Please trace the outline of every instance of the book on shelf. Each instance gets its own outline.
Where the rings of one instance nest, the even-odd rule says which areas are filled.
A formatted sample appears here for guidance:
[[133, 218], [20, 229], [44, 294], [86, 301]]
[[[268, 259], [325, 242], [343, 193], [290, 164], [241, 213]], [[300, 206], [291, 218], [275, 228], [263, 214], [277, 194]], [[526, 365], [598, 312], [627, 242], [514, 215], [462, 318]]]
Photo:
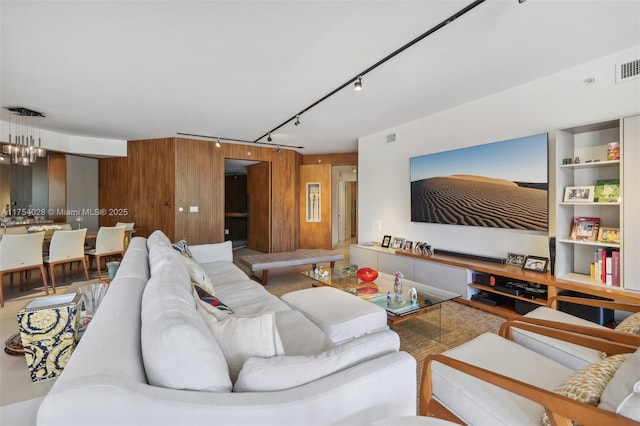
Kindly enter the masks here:
[[594, 202], [604, 203], [609, 202], [620, 202], [620, 190], [619, 179], [602, 179], [596, 181], [594, 193]]
[[618, 249], [604, 248], [600, 248], [594, 251], [594, 261], [591, 265], [591, 278], [600, 283], [610, 286], [620, 286], [620, 253]]
[[600, 222], [600, 217], [575, 217], [571, 233], [569, 238], [575, 240], [596, 241], [598, 237], [598, 234]]

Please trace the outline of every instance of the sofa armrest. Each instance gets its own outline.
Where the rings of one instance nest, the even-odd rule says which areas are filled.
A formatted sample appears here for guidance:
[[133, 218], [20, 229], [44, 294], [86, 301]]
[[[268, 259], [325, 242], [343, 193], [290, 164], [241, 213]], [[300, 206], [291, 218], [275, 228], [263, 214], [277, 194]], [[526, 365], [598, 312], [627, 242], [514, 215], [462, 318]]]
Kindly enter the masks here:
[[203, 264], [221, 261], [225, 261], [232, 262], [233, 260], [232, 241], [227, 241], [222, 243], [205, 244], [197, 245], [190, 245], [189, 249], [196, 263]]
[[511, 340], [511, 329], [516, 328], [529, 331], [575, 344], [605, 352], [609, 355], [632, 352], [636, 350], [640, 345], [640, 335], [607, 329], [600, 329], [578, 325], [527, 317], [515, 317], [504, 322], [501, 326], [499, 332], [500, 336]]
[[547, 301], [547, 307], [553, 307], [558, 302], [565, 302], [608, 309], [619, 310], [627, 312], [640, 312], [640, 305], [633, 304], [608, 300], [586, 298], [562, 295], [551, 296]]
[[501, 388], [537, 403], [543, 406], [553, 424], [570, 426], [572, 420], [584, 424], [595, 424], [638, 425], [634, 421], [626, 417], [589, 405], [582, 403], [560, 395], [511, 378], [444, 355], [429, 355], [424, 362], [419, 396], [420, 404], [420, 416], [434, 416], [461, 423], [460, 419], [456, 415], [439, 404], [433, 397], [431, 373], [431, 363], [437, 362], [483, 381]]

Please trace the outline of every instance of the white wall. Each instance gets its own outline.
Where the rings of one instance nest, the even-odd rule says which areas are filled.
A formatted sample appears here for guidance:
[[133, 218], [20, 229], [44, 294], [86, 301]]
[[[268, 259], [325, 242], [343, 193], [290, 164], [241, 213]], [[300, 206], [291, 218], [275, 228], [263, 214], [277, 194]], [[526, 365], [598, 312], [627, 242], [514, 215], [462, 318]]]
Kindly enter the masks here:
[[[640, 78], [615, 85], [615, 63], [640, 58], [640, 46], [635, 47], [457, 107], [367, 136], [359, 137], [359, 192], [358, 198], [359, 241], [381, 241], [384, 234], [419, 241], [426, 241], [436, 248], [490, 256], [506, 257], [507, 251], [548, 257], [548, 237], [536, 232], [437, 224], [412, 223], [410, 219], [410, 190], [409, 161], [410, 157], [548, 132], [550, 159], [549, 171], [550, 199], [549, 219], [550, 223], [549, 235], [555, 235], [554, 183], [555, 179], [555, 133], [558, 129], [633, 115], [640, 113]], [[386, 145], [386, 135], [396, 132], [396, 142]], [[586, 85], [584, 80], [591, 77], [596, 79], [594, 84]]]

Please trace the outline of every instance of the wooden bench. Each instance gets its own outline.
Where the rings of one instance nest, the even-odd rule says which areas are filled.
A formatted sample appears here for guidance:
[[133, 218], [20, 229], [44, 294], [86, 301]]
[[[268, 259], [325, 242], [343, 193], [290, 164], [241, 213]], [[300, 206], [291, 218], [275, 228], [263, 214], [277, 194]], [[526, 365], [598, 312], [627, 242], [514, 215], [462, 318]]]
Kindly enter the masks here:
[[[268, 274], [269, 270], [273, 269], [314, 264], [326, 262], [330, 262], [331, 269], [335, 266], [335, 261], [344, 260], [344, 255], [333, 251], [322, 249], [300, 249], [295, 251], [289, 252], [262, 254], [243, 256], [239, 258], [239, 262], [247, 266], [250, 271], [250, 277], [264, 285], [267, 285]], [[256, 272], [262, 272], [261, 277], [256, 276]]]

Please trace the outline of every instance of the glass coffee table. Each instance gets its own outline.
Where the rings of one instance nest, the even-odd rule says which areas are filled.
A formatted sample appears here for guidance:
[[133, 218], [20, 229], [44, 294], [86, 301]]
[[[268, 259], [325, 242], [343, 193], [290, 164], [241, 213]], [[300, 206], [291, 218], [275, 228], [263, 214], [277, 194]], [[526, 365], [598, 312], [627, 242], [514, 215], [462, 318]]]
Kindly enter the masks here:
[[[441, 310], [442, 302], [456, 298], [460, 295], [446, 291], [427, 285], [402, 278], [403, 287], [402, 298], [396, 297], [393, 291], [395, 276], [390, 274], [380, 273], [374, 282], [368, 283], [359, 280], [352, 269], [345, 268], [341, 270], [335, 269], [326, 276], [315, 275], [313, 271], [306, 271], [301, 273], [315, 281], [311, 284], [315, 287], [324, 286], [330, 286], [349, 293], [368, 301], [377, 304], [386, 310], [389, 324], [394, 325], [427, 313], [431, 314], [430, 322], [437, 326], [438, 340], [440, 340], [441, 332]], [[413, 287], [417, 292], [417, 301], [412, 304], [410, 292]]]

